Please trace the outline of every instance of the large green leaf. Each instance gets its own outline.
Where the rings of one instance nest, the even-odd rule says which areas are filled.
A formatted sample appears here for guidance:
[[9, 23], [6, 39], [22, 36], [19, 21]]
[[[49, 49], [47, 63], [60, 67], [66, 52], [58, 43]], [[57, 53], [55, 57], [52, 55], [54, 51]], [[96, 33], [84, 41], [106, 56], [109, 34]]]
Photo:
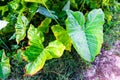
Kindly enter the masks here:
[[41, 51], [42, 52], [43, 49], [39, 47], [35, 46], [28, 46], [24, 52], [25, 53], [21, 55], [23, 55], [23, 59], [29, 62], [30, 62], [34, 61], [39, 55]]
[[42, 4], [43, 4], [48, 0], [24, 0], [27, 2], [34, 2]]
[[16, 34], [16, 40], [18, 45], [20, 41], [24, 39], [26, 35], [26, 31], [27, 27], [25, 26], [27, 26], [29, 22], [27, 18], [24, 16], [20, 14], [17, 18], [17, 22], [15, 26]]
[[[46, 51], [50, 53], [48, 54], [47, 55], [47, 59], [57, 58], [61, 57], [65, 48], [65, 47], [60, 41], [56, 40], [54, 41], [49, 43], [49, 44], [45, 49], [44, 51], [46, 52]], [[50, 57], [50, 55], [51, 55], [51, 56]]]
[[65, 47], [60, 41], [56, 40], [52, 42], [50, 42], [48, 46], [45, 48], [44, 47], [42, 43], [44, 41], [44, 37], [42, 32], [37, 28], [36, 28], [32, 25], [30, 25], [30, 27], [27, 34], [28, 34], [29, 44], [29, 46], [27, 46], [25, 51], [21, 51], [23, 59], [25, 59], [28, 63], [25, 68], [26, 72], [25, 75], [33, 75], [39, 71], [44, 65], [46, 60], [52, 59], [53, 58], [57, 58], [61, 57], [65, 48]]
[[6, 57], [4, 51], [5, 50], [0, 50], [0, 79], [6, 79], [4, 78], [8, 77], [9, 74], [11, 70], [10, 69], [9, 58]]
[[29, 45], [33, 45], [39, 47], [40, 48], [44, 48], [42, 44], [42, 43], [44, 40], [44, 36], [42, 32], [38, 29], [36, 28], [32, 25], [30, 25], [30, 28], [29, 28], [27, 36], [28, 36], [29, 41]]
[[[31, 62], [29, 61], [34, 61], [38, 56], [40, 52], [44, 49], [44, 47], [42, 43], [44, 40], [44, 36], [42, 32], [37, 28], [36, 28], [32, 25], [30, 25], [30, 27], [27, 33], [27, 34], [29, 41], [30, 42], [28, 42], [30, 46], [28, 46], [24, 52], [23, 57], [26, 61]], [[39, 53], [38, 54], [38, 52], [39, 52]], [[25, 55], [25, 56], [24, 57], [24, 55]]]
[[[37, 58], [32, 62], [29, 62], [25, 67], [25, 71], [26, 69], [25, 75], [30, 75], [31, 76], [38, 72], [38, 71], [42, 69], [45, 63], [47, 55], [46, 57], [46, 53], [42, 52], [43, 53], [38, 52], [39, 54]], [[31, 56], [32, 56], [32, 55], [31, 54]], [[34, 55], [33, 54], [33, 56], [34, 56]]]
[[96, 9], [92, 10], [87, 16], [87, 20], [85, 24], [85, 19], [82, 13], [77, 11], [78, 12], [74, 12], [70, 10], [67, 11], [67, 13], [68, 17], [66, 21], [66, 25], [68, 33], [72, 40], [73, 45], [76, 50], [80, 56], [86, 60], [91, 62], [92, 61], [93, 61], [96, 55], [99, 54], [101, 46], [103, 42], [103, 30], [104, 18], [104, 14], [102, 10], [100, 9]]
[[[27, 64], [25, 68], [26, 72], [25, 75], [33, 75], [39, 71], [41, 68], [42, 70], [42, 68], [44, 65], [46, 60], [52, 59], [53, 58], [57, 58], [61, 57], [65, 48], [65, 46], [60, 42], [56, 40], [57, 41], [50, 42], [48, 46], [44, 49], [42, 50], [44, 51], [40, 51], [39, 48], [34, 47], [34, 46], [30, 48], [32, 49], [28, 49], [24, 54], [24, 57], [26, 57], [33, 60], [34, 61], [31, 61]], [[36, 56], [36, 60], [35, 57], [34, 56]], [[30, 52], [30, 56], [29, 54]], [[27, 54], [29, 55], [26, 55]]]
[[65, 46], [67, 48], [65, 49], [71, 51], [71, 47], [72, 43], [70, 38], [67, 32], [64, 28], [59, 25], [55, 25], [51, 27], [52, 30], [57, 40], [61, 41]]

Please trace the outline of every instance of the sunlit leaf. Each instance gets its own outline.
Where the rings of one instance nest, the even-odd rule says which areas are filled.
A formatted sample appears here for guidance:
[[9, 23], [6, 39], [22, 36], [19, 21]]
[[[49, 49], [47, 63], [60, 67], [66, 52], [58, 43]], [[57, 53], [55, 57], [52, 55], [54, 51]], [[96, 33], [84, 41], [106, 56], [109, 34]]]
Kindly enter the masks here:
[[41, 51], [40, 50], [39, 46], [38, 48], [34, 46], [30, 47], [24, 54], [24, 57], [27, 57], [29, 59], [29, 63], [27, 64], [25, 68], [26, 72], [25, 75], [31, 75], [31, 76], [38, 72], [38, 71], [42, 69], [45, 63], [45, 61], [53, 58], [57, 58], [61, 57], [65, 48], [65, 46], [60, 42], [56, 40], [57, 41], [50, 42], [48, 46], [44, 49]]
[[29, 41], [29, 45], [34, 45], [41, 48], [44, 48], [42, 44], [42, 43], [44, 40], [44, 36], [42, 32], [38, 29], [36, 28], [32, 25], [30, 25], [30, 27], [28, 31], [28, 36], [27, 34]]
[[5, 27], [7, 26], [8, 22], [3, 20], [0, 20], [0, 30]]
[[17, 43], [18, 43], [25, 38], [26, 34], [26, 32], [27, 26], [29, 22], [25, 16], [21, 15], [19, 15], [17, 19], [17, 22], [15, 26], [16, 34], [16, 39]]
[[8, 6], [0, 6], [0, 11], [2, 11], [2, 15], [4, 15], [5, 12], [8, 11]]
[[49, 24], [51, 23], [51, 19], [49, 18], [45, 18], [41, 23], [38, 28], [40, 30], [43, 32], [48, 33], [49, 31]]
[[64, 28], [59, 25], [55, 25], [51, 27], [52, 30], [57, 40], [61, 41], [65, 46], [67, 51], [68, 50], [71, 51], [71, 44], [72, 46], [71, 40], [67, 32]]
[[6, 57], [4, 51], [5, 50], [0, 50], [0, 79], [4, 79], [3, 80], [8, 77], [11, 70], [10, 71], [10, 67], [9, 58]]
[[[60, 41], [56, 40], [54, 41], [49, 43], [49, 44], [45, 49], [45, 53], [46, 51], [49, 52], [49, 55], [47, 55], [47, 59], [57, 58], [61, 57], [65, 48], [65, 47]], [[51, 55], [53, 57], [48, 56]]]
[[43, 68], [44, 64], [45, 64], [46, 58], [47, 57], [45, 53], [43, 52], [38, 55], [38, 56], [33, 62], [29, 62], [25, 67], [26, 72], [25, 75], [29, 75], [32, 76], [33, 75]]
[[100, 9], [96, 9], [92, 10], [87, 16], [87, 20], [85, 24], [85, 19], [82, 13], [77, 11], [78, 12], [74, 12], [69, 10], [67, 12], [68, 17], [66, 21], [66, 23], [67, 31], [72, 40], [73, 45], [76, 50], [80, 56], [86, 60], [91, 62], [92, 61], [94, 60], [96, 55], [99, 54], [101, 46], [103, 42], [103, 30], [104, 18], [104, 14], [102, 10]]
[[25, 51], [21, 51], [21, 52], [23, 59], [27, 61], [28, 63], [25, 68], [26, 72], [25, 71], [25, 75], [33, 75], [39, 71], [41, 69], [42, 69], [45, 63], [45, 61], [53, 58], [57, 58], [61, 57], [65, 48], [65, 47], [61, 42], [56, 40], [52, 42], [50, 42], [48, 46], [45, 48], [44, 47], [42, 43], [44, 41], [44, 37], [42, 32], [37, 28], [36, 28], [32, 25], [31, 24], [27, 34], [28, 36], [29, 42], [29, 46], [27, 46]]
[[34, 2], [43, 4], [48, 0], [24, 0], [27, 2]]
[[65, 11], [70, 9], [70, 0], [68, 0], [68, 1], [65, 5], [62, 10]]

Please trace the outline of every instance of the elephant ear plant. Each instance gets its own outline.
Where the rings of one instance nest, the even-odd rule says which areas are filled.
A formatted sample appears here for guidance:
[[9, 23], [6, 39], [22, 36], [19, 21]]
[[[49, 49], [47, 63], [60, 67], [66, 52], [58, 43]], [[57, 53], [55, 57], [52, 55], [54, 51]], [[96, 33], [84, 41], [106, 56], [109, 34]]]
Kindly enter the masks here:
[[[82, 13], [78, 11], [74, 12], [70, 10], [66, 10], [68, 17], [66, 20], [66, 30], [61, 26], [59, 24], [55, 25], [52, 26], [51, 29], [53, 33], [57, 40], [49, 42], [48, 46], [44, 47], [43, 43], [44, 41], [44, 28], [46, 29], [49, 24], [46, 23], [48, 25], [42, 27], [42, 29], [40, 29], [41, 27], [38, 27], [36, 28], [32, 25], [31, 24], [27, 32], [27, 36], [29, 40], [28, 41], [29, 46], [26, 47], [26, 50], [22, 51], [22, 53], [23, 59], [27, 61], [28, 63], [25, 67], [25, 75], [31, 75], [31, 76], [38, 72], [38, 71], [42, 69], [46, 61], [51, 59], [54, 58], [58, 58], [62, 56], [65, 49], [66, 50], [71, 51], [71, 45], [73, 44], [74, 47], [80, 56], [84, 59], [89, 62], [92, 62], [95, 58], [95, 56], [99, 54], [101, 47], [101, 46], [103, 42], [103, 30], [104, 18], [104, 14], [102, 10], [100, 9], [95, 9], [88, 13], [86, 21], [85, 22], [85, 18]], [[41, 25], [42, 25], [46, 22], [42, 22]], [[48, 30], [47, 31], [48, 33]]]
[[[19, 48], [15, 48], [14, 52], [20, 53], [20, 55], [27, 63], [25, 67], [25, 74], [26, 76], [29, 75], [31, 76], [35, 74], [42, 69], [46, 61], [55, 58], [60, 58], [63, 54], [65, 49], [66, 50], [71, 51], [71, 47], [73, 44], [73, 46], [81, 57], [87, 61], [90, 62], [94, 61], [96, 55], [98, 55], [100, 51], [102, 43], [103, 43], [103, 30], [104, 18], [104, 14], [102, 10], [100, 9], [95, 9], [89, 12], [85, 19], [85, 17], [82, 12], [76, 11], [66, 10], [66, 8], [64, 8], [66, 11], [67, 17], [66, 22], [64, 19], [66, 25], [66, 29], [63, 28], [57, 20], [58, 19], [60, 19], [56, 17], [58, 16], [54, 17], [52, 16], [54, 15], [49, 13], [53, 11], [47, 10], [47, 9], [37, 5], [38, 2], [43, 5], [45, 5], [44, 2], [48, 1], [46, 0], [23, 0], [23, 1], [20, 6], [22, 6], [16, 16], [14, 21], [17, 20], [15, 21], [13, 26], [15, 30], [15, 36], [17, 44], [15, 45], [19, 46]], [[4, 50], [0, 50], [0, 79], [5, 79], [9, 74], [11, 70], [10, 69], [9, 57], [5, 56], [5, 52], [7, 52], [7, 49], [4, 53]], [[32, 22], [36, 17], [36, 13], [39, 14], [39, 12], [42, 16], [46, 17], [45, 18], [39, 25], [34, 23], [34, 21]], [[8, 20], [8, 22], [0, 20], [0, 24], [5, 24], [2, 26], [0, 25], [0, 30], [4, 28], [7, 25], [9, 28], [9, 25], [6, 24], [12, 22], [9, 22], [14, 20]], [[48, 34], [50, 30], [50, 28], [53, 33], [49, 35], [51, 35], [57, 39], [53, 39], [49, 41], [51, 42], [45, 40]], [[29, 5], [28, 4], [29, 8], [27, 12], [26, 13], [27, 7], [24, 3], [26, 2], [34, 2], [36, 3]], [[56, 22], [53, 22], [54, 20], [58, 23], [56, 25], [52, 25]], [[44, 45], [47, 41], [48, 45]], [[45, 12], [44, 14], [42, 13], [41, 12], [41, 11]], [[21, 2], [21, 0], [18, 0], [18, 2]], [[38, 15], [37, 15], [37, 17], [42, 17]], [[24, 44], [24, 42], [27, 43], [29, 44]], [[14, 11], [18, 10], [16, 9], [17, 10], [12, 10]], [[13, 0], [15, 1], [17, 0]]]
[[67, 11], [67, 13], [68, 17], [66, 21], [66, 25], [67, 31], [72, 41], [74, 47], [80, 56], [85, 59], [85, 60], [90, 62], [94, 60], [96, 55], [99, 54], [101, 47], [101, 46], [103, 42], [103, 30], [104, 18], [104, 14], [102, 10], [100, 9], [96, 9], [92, 10], [87, 16], [87, 19], [85, 19], [84, 15], [82, 15], [84, 14], [78, 11], [74, 12], [70, 10]]

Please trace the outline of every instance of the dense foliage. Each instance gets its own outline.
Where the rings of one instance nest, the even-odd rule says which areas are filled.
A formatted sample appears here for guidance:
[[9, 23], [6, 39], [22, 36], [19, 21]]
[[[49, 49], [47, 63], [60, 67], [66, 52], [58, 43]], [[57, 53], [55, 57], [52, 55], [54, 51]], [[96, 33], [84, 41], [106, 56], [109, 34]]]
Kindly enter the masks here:
[[21, 63], [24, 59], [27, 63], [25, 66], [25, 76], [29, 75], [31, 76], [35, 74], [42, 69], [45, 64], [45, 62], [51, 59], [56, 58], [60, 58], [65, 52], [66, 50], [69, 54], [71, 52], [72, 48], [74, 48], [80, 56], [79, 58], [88, 62], [90, 62], [94, 61], [95, 57], [99, 54], [102, 46], [103, 40], [103, 34], [107, 34], [110, 29], [117, 25], [118, 21], [116, 20], [114, 23], [114, 15], [120, 12], [120, 3], [116, 0], [60, 0], [7, 0], [2, 0], [4, 1], [0, 1], [0, 79], [4, 79], [9, 76], [11, 70], [10, 68], [11, 62], [9, 61], [16, 60]]

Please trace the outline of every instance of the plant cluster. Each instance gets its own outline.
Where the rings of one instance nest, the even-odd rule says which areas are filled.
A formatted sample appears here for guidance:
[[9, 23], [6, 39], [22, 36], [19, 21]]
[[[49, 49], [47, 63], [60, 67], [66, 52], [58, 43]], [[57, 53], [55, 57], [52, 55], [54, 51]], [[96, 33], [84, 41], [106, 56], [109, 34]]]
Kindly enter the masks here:
[[25, 72], [24, 76], [28, 76], [29, 75], [31, 76], [35, 74], [42, 69], [45, 64], [45, 62], [51, 59], [55, 58], [59, 58], [63, 55], [64, 51], [66, 51], [71, 52], [72, 46], [72, 45], [83, 60], [90, 62], [94, 61], [95, 57], [100, 53], [100, 51], [103, 41], [103, 30], [106, 31], [106, 27], [103, 27], [104, 23], [109, 26], [112, 22], [112, 15], [120, 11], [120, 4], [115, 0], [83, 0], [61, 0], [63, 1], [57, 0], [14, 0], [10, 1], [2, 0], [4, 1], [0, 1], [0, 79], [4, 79], [9, 76], [10, 71], [10, 61], [13, 59], [20, 61], [24, 60], [28, 63], [25, 66]]

